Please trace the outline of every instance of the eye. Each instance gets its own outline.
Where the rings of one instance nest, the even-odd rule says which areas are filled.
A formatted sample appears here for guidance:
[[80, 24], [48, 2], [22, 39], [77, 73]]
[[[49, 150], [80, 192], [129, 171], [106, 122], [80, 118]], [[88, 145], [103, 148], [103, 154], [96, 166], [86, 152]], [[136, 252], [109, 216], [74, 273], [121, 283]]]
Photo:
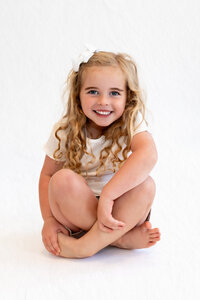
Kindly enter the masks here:
[[119, 92], [115, 91], [110, 92], [114, 95], [112, 96], [119, 96], [120, 95]]
[[91, 90], [87, 93], [89, 94], [96, 95], [96, 93], [99, 93], [95, 90]]

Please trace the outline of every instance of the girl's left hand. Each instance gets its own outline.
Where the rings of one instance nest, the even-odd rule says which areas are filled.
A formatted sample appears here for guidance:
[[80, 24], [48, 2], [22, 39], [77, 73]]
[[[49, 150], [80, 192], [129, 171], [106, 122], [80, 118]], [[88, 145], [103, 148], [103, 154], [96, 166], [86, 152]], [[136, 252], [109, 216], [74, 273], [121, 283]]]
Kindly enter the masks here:
[[125, 225], [125, 223], [121, 221], [119, 221], [113, 218], [112, 214], [112, 210], [114, 202], [114, 200], [110, 200], [102, 199], [101, 196], [98, 203], [97, 214], [97, 218], [100, 230], [101, 230], [105, 232], [112, 232], [113, 230], [122, 229]]

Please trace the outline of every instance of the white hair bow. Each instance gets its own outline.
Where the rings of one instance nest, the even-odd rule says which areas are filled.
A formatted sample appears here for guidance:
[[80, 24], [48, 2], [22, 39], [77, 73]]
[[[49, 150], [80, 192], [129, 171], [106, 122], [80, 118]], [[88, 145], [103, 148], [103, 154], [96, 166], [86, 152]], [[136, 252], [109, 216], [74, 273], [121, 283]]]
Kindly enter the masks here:
[[92, 46], [87, 45], [86, 48], [86, 50], [81, 53], [78, 57], [77, 59], [73, 59], [73, 70], [76, 72], [78, 72], [80, 64], [84, 62], [84, 63], [88, 62], [88, 61], [92, 55], [96, 52], [101, 51], [97, 49], [96, 49]]

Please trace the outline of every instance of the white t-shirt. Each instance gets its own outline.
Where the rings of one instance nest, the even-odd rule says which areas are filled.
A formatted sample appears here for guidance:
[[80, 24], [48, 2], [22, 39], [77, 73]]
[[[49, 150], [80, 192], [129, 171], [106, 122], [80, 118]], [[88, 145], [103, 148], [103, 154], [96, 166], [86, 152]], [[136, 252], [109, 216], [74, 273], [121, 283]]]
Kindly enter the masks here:
[[[110, 154], [108, 158], [105, 163], [106, 169], [101, 176], [96, 176], [96, 170], [99, 165], [99, 158], [101, 150], [106, 146], [110, 144], [110, 140], [106, 141], [104, 135], [97, 139], [93, 139], [86, 137], [86, 145], [87, 149], [86, 149], [89, 153], [93, 153], [96, 159], [93, 164], [88, 164], [87, 170], [88, 174], [86, 177], [86, 166], [89, 161], [93, 158], [90, 155], [84, 154], [81, 160], [81, 174], [85, 179], [88, 185], [96, 196], [100, 196], [101, 192], [103, 188], [109, 181], [115, 173], [113, 171], [113, 165], [111, 160], [109, 160]], [[62, 119], [54, 125], [49, 138], [43, 147], [43, 149], [50, 158], [54, 159], [53, 154], [56, 149], [57, 149], [58, 145], [58, 141], [54, 134], [56, 130], [66, 119]], [[65, 142], [66, 136], [62, 130], [58, 131], [58, 135], [61, 139], [61, 143], [60, 148], [63, 154], [59, 161], [65, 161]], [[138, 133], [144, 131], [149, 131], [151, 134], [151, 131], [144, 121], [143, 121], [138, 128], [134, 131], [133, 136]], [[122, 146], [122, 150], [118, 153], [118, 157], [123, 160], [123, 156], [122, 154], [123, 150], [126, 146], [126, 143], [124, 141], [124, 137], [120, 137], [119, 142]], [[139, 111], [136, 119], [135, 128], [142, 120], [142, 115]], [[127, 158], [131, 155], [132, 151], [128, 151]], [[115, 145], [112, 149], [113, 152], [117, 146]], [[116, 165], [116, 171], [118, 171], [117, 164]]]

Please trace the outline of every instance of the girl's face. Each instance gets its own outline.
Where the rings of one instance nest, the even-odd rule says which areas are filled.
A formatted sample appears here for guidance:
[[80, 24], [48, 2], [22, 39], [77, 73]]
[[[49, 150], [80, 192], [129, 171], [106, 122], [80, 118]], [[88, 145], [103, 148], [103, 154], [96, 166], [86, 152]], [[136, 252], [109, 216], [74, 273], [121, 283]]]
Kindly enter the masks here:
[[123, 114], [126, 102], [127, 93], [126, 90], [126, 82], [124, 74], [119, 67], [103, 66], [96, 66], [87, 68], [83, 73], [82, 78], [80, 94], [80, 100], [82, 108], [84, 113], [88, 119], [88, 126], [89, 132], [92, 132], [96, 137], [101, 133], [103, 129], [111, 124], [116, 120]]

